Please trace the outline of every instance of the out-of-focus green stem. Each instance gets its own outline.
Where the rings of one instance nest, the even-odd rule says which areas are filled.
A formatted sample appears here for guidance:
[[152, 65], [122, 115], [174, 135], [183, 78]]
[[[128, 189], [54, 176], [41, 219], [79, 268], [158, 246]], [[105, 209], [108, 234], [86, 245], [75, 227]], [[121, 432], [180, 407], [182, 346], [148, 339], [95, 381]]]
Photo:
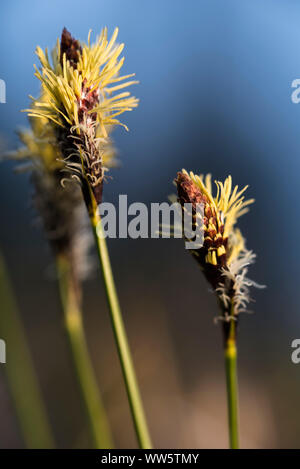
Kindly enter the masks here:
[[238, 404], [238, 392], [237, 369], [237, 358], [236, 335], [236, 321], [231, 318], [227, 336], [225, 336], [225, 344], [224, 348], [226, 376], [227, 390], [228, 412], [229, 433], [230, 447], [232, 449], [239, 449], [239, 427]]
[[118, 299], [109, 257], [106, 241], [103, 235], [102, 223], [96, 208], [90, 211], [90, 217], [98, 252], [101, 267], [103, 276], [105, 289], [110, 312], [111, 320], [116, 343], [122, 370], [128, 397], [139, 446], [143, 449], [152, 449], [151, 440], [147, 425], [142, 402], [138, 386], [133, 363], [129, 346], [121, 312]]
[[0, 365], [6, 372], [10, 389], [16, 412], [21, 428], [26, 447], [36, 449], [54, 448], [54, 444], [48, 422], [45, 408], [43, 402], [29, 349], [27, 343], [23, 326], [19, 317], [11, 286], [7, 276], [4, 261], [0, 255], [0, 338], [5, 341], [6, 347], [6, 363]]
[[92, 365], [87, 347], [78, 295], [77, 286], [73, 276], [72, 267], [66, 256], [62, 255], [56, 258], [60, 293], [63, 308], [65, 325], [69, 340], [74, 364], [78, 379], [91, 434], [95, 448], [109, 449], [113, 447], [112, 439], [109, 425], [104, 407], [101, 399]]

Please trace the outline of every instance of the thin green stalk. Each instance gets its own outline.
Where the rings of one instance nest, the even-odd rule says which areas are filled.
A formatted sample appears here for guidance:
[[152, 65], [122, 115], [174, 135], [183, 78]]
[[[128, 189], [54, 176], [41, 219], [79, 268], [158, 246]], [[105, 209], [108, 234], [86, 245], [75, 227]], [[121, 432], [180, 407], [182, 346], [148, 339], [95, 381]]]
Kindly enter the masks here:
[[66, 256], [57, 256], [57, 265], [59, 286], [64, 315], [64, 321], [70, 344], [73, 360], [79, 383], [89, 426], [90, 431], [95, 448], [108, 449], [113, 448], [112, 438], [105, 410], [99, 393], [95, 375], [90, 359], [85, 337], [81, 312], [79, 305], [79, 301], [77, 287], [73, 275], [71, 266]]
[[229, 433], [230, 447], [232, 449], [239, 449], [239, 430], [238, 401], [238, 392], [237, 369], [237, 358], [236, 335], [236, 321], [233, 319], [230, 320], [229, 328], [225, 337], [225, 344], [224, 348], [227, 390], [228, 412]]
[[100, 262], [103, 276], [105, 289], [110, 312], [111, 320], [120, 361], [124, 379], [136, 433], [140, 448], [145, 449], [151, 449], [152, 445], [147, 425], [142, 402], [138, 386], [133, 363], [121, 312], [114, 282], [106, 241], [103, 235], [102, 223], [96, 208], [89, 213], [95, 238]]
[[20, 319], [10, 283], [7, 276], [3, 259], [0, 254], [0, 304], [1, 308], [0, 317], [0, 338], [6, 342], [7, 355], [5, 364], [0, 364], [6, 373], [10, 390], [26, 447], [33, 449], [46, 449], [53, 448], [54, 444], [38, 382], [22, 323]]

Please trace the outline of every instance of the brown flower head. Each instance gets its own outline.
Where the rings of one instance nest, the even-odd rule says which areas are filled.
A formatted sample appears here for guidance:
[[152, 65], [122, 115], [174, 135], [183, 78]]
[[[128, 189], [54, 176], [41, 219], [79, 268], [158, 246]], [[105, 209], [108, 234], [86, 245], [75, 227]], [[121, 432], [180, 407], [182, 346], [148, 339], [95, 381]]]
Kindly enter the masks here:
[[[224, 182], [216, 181], [217, 191], [216, 197], [212, 195], [212, 187], [210, 174], [205, 177], [194, 175], [183, 170], [177, 174], [175, 181], [177, 186], [178, 200], [184, 212], [186, 204], [192, 204], [194, 226], [200, 223], [204, 232], [204, 241], [202, 247], [190, 250], [208, 281], [218, 296], [225, 319], [236, 317], [240, 312], [245, 310], [250, 299], [249, 292], [249, 286], [257, 284], [246, 277], [248, 266], [254, 261], [255, 255], [245, 248], [245, 241], [241, 234], [240, 230], [234, 227], [238, 218], [248, 211], [248, 205], [253, 203], [253, 199], [245, 200], [243, 195], [247, 187], [239, 191], [238, 186], [232, 187], [232, 180], [230, 175]], [[203, 204], [203, 218], [197, 219], [196, 204]]]

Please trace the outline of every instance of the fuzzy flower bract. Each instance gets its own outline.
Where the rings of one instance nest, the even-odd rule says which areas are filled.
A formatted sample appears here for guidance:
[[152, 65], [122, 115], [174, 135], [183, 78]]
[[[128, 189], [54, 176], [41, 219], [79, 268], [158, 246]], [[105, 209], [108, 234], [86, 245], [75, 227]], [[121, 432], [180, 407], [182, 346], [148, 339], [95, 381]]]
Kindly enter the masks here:
[[58, 149], [52, 141], [55, 137], [49, 133], [49, 128], [45, 136], [42, 120], [30, 119], [31, 128], [18, 131], [19, 138], [23, 145], [13, 152], [9, 152], [9, 157], [16, 160], [20, 163], [19, 169], [25, 169], [31, 173], [31, 180], [34, 186], [33, 201], [34, 207], [38, 213], [46, 236], [55, 254], [66, 256], [70, 260], [75, 278], [83, 278], [89, 273], [91, 265], [89, 252], [92, 242], [92, 236], [88, 227], [88, 219], [79, 188], [69, 187], [64, 189], [61, 183], [61, 173], [63, 166]]

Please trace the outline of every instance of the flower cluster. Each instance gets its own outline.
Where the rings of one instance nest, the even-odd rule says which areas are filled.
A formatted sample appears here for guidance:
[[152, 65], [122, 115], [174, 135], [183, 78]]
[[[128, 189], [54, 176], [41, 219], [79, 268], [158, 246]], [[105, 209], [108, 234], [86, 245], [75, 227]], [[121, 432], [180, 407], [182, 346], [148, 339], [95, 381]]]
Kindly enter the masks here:
[[68, 257], [73, 269], [74, 278], [78, 279], [83, 278], [89, 273], [91, 265], [89, 253], [92, 242], [92, 236], [88, 228], [88, 219], [79, 188], [69, 187], [64, 189], [61, 183], [61, 171], [63, 167], [58, 149], [53, 143], [54, 136], [50, 134], [48, 129], [45, 137], [42, 120], [30, 120], [31, 129], [17, 132], [23, 145], [18, 150], [8, 155], [23, 164], [24, 169], [29, 170], [34, 188], [33, 199], [33, 204], [39, 215], [47, 238], [55, 254]]
[[248, 211], [248, 206], [253, 203], [253, 199], [245, 200], [244, 193], [248, 186], [239, 191], [238, 186], [233, 187], [231, 175], [223, 183], [216, 180], [217, 194], [213, 196], [211, 176], [207, 174], [206, 178], [182, 170], [175, 181], [178, 193], [178, 200], [184, 211], [187, 203], [192, 205], [194, 216], [198, 213], [196, 209], [198, 204], [202, 204], [204, 209], [202, 220], [194, 220], [194, 224], [201, 224], [204, 231], [204, 242], [202, 247], [190, 251], [199, 264], [205, 276], [219, 297], [224, 319], [229, 320], [236, 317], [240, 312], [245, 311], [250, 300], [249, 287], [257, 284], [246, 277], [249, 264], [254, 262], [255, 254], [245, 248], [245, 241], [239, 229], [235, 227], [238, 218]]
[[52, 53], [52, 61], [50, 60], [47, 49], [43, 51], [39, 46], [36, 51], [41, 64], [41, 69], [35, 68], [37, 78], [41, 81], [42, 89], [41, 96], [37, 99], [32, 98], [32, 107], [26, 110], [29, 116], [44, 119], [53, 130], [56, 141], [59, 147], [66, 170], [70, 173], [72, 178], [81, 183], [86, 202], [92, 195], [98, 205], [101, 201], [104, 175], [105, 171], [112, 159], [110, 132], [115, 125], [124, 125], [118, 120], [118, 116], [124, 112], [131, 110], [138, 105], [138, 100], [127, 91], [123, 91], [114, 95], [114, 93], [137, 82], [129, 80], [133, 75], [120, 76], [119, 73], [125, 58], [119, 58], [124, 46], [115, 44], [119, 29], [115, 29], [110, 41], [107, 37], [106, 27], [101, 33], [95, 44], [91, 44], [89, 35], [87, 44], [82, 44], [73, 38], [65, 28]]

